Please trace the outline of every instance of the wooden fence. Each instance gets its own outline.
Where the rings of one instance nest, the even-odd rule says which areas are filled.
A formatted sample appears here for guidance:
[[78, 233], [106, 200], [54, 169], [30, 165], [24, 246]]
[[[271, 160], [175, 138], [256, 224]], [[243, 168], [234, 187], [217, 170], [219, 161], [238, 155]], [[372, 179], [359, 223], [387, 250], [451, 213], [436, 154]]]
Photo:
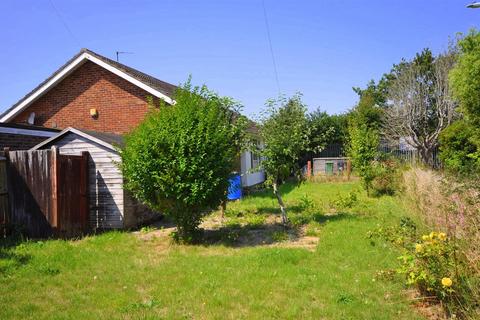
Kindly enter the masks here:
[[7, 188], [6, 163], [6, 159], [3, 155], [3, 152], [0, 152], [0, 238], [5, 237], [7, 232], [6, 227], [8, 223], [9, 214], [8, 193]]
[[60, 155], [57, 149], [50, 150], [22, 151], [5, 152], [7, 173], [7, 184], [10, 207], [9, 223], [22, 229], [25, 234], [31, 237], [47, 237], [51, 236], [68, 237], [79, 235], [87, 231], [88, 221], [88, 153], [83, 153], [82, 156]]

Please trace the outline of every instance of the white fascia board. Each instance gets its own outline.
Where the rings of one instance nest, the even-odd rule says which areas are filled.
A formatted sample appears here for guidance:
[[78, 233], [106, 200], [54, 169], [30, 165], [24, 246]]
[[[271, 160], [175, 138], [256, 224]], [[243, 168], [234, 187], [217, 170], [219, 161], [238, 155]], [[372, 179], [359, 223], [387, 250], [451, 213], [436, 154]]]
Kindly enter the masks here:
[[10, 134], [23, 135], [31, 136], [46, 137], [50, 137], [54, 136], [58, 134], [58, 132], [29, 129], [16, 128], [4, 127], [0, 127], [0, 133]]
[[115, 148], [114, 146], [90, 135], [74, 128], [69, 127], [60, 132], [56, 135], [38, 144], [30, 149], [31, 150], [37, 150], [48, 144], [53, 141], [57, 140], [58, 139], [62, 136], [68, 133], [73, 133], [78, 135], [110, 149], [116, 152], [118, 152]]
[[170, 104], [174, 104], [174, 100], [157, 90], [132, 77], [124, 72], [114, 67], [95, 57], [87, 53], [85, 53], [87, 59], [93, 62], [115, 74], [119, 76], [133, 84], [150, 93], [158, 98], [160, 98]]
[[7, 122], [26, 108], [30, 104], [41, 96], [53, 86], [55, 85], [84, 62], [85, 60], [85, 54], [82, 54], [70, 64], [62, 70], [54, 77], [51, 79], [16, 107], [9, 112], [0, 119], [0, 122]]
[[130, 76], [124, 72], [116, 68], [86, 52], [82, 54], [54, 77], [31, 95], [20, 104], [5, 115], [0, 120], [0, 122], [7, 122], [17, 115], [37, 99], [62, 80], [69, 74], [75, 70], [86, 61], [88, 60], [102, 67], [126, 80], [135, 85], [170, 104], [175, 104], [174, 100], [157, 90]]

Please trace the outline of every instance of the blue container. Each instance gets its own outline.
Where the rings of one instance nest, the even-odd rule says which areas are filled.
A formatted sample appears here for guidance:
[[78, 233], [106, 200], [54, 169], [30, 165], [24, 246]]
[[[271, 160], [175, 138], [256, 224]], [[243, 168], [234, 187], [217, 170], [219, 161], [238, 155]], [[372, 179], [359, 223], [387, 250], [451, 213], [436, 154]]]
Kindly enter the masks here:
[[242, 198], [242, 191], [241, 178], [239, 174], [234, 174], [229, 180], [229, 185], [227, 197], [228, 200], [236, 200]]

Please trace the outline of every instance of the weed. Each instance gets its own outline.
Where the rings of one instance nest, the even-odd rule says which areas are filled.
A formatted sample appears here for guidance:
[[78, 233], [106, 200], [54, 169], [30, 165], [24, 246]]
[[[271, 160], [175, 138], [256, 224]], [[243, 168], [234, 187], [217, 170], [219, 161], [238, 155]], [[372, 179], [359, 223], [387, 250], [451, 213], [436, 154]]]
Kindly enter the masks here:
[[285, 231], [276, 231], [272, 233], [272, 240], [276, 242], [280, 242], [287, 241], [289, 238], [289, 234]]

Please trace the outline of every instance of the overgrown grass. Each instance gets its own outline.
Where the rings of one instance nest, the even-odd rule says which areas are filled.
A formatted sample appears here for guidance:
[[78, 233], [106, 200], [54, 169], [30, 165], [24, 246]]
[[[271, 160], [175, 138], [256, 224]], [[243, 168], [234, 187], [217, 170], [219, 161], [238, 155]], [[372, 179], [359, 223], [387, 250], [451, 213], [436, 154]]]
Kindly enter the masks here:
[[[302, 249], [257, 246], [237, 248], [220, 245], [201, 245], [191, 246], [166, 244], [164, 239], [155, 238], [146, 241], [131, 233], [111, 232], [75, 241], [52, 240], [5, 244], [0, 250], [0, 319], [155, 319], [159, 318], [178, 319], [378, 319], [419, 319], [405, 295], [401, 279], [385, 280], [375, 278], [378, 271], [395, 267], [397, 253], [386, 247], [372, 246], [366, 236], [367, 232], [379, 224], [398, 220], [404, 213], [394, 198], [367, 199], [364, 193], [359, 192], [357, 205], [334, 214], [332, 205], [335, 201], [360, 187], [354, 183], [310, 183], [299, 186], [286, 185], [282, 190], [291, 215], [300, 215], [314, 205], [323, 218], [309, 222], [308, 227], [321, 238], [315, 253]], [[278, 213], [275, 199], [267, 190], [228, 205], [228, 216], [237, 219], [239, 224], [262, 224], [269, 213]], [[286, 238], [279, 232], [278, 237], [280, 241]]]

